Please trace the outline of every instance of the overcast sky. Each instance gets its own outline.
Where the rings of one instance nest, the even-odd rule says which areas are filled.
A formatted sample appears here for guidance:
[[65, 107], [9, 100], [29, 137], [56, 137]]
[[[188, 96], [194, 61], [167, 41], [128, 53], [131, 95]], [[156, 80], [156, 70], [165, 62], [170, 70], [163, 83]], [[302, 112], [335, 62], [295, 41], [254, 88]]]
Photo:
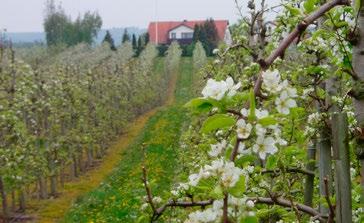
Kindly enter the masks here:
[[[235, 22], [238, 18], [234, 0], [61, 0], [63, 7], [68, 15], [74, 19], [79, 13], [83, 13], [88, 10], [94, 11], [98, 11], [103, 20], [103, 28], [123, 27], [136, 26], [142, 28], [146, 28], [149, 22], [155, 20], [156, 16], [156, 1], [158, 1], [158, 20], [162, 20], [205, 19], [211, 17], [215, 19], [228, 19], [231, 23]], [[42, 24], [43, 20], [45, 0], [0, 0], [0, 29], [6, 28], [10, 32], [18, 32], [41, 31], [43, 30]], [[245, 5], [248, 0], [239, 0]], [[277, 2], [280, 0], [270, 0], [266, 2]]]

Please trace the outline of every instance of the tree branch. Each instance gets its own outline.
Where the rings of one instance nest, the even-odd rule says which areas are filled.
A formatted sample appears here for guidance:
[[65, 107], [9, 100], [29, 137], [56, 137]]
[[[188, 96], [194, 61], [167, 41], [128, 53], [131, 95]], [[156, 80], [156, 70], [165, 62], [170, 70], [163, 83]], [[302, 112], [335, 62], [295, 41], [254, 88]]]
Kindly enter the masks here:
[[[310, 176], [315, 176], [315, 173], [312, 171], [303, 169], [295, 168], [287, 168], [283, 170], [286, 172], [297, 173], [299, 173], [304, 174]], [[268, 173], [278, 173], [282, 171], [281, 169], [278, 169], [274, 170], [263, 170], [262, 172], [263, 174]]]
[[[327, 12], [333, 8], [340, 5], [350, 5], [349, 0], [333, 0], [322, 5], [322, 6], [302, 20], [296, 27], [280, 44], [277, 49], [272, 52], [268, 58], [259, 60], [259, 63], [263, 71], [268, 69], [278, 57], [282, 56], [287, 49], [294, 41], [297, 38], [305, 31], [310, 24], [314, 23], [317, 19], [321, 17]], [[262, 74], [261, 72], [255, 83], [254, 91], [256, 95], [259, 95], [262, 83], [263, 81]]]
[[[279, 205], [279, 206], [291, 208], [292, 207], [292, 203], [288, 200], [283, 198], [272, 198], [259, 197], [255, 198], [251, 198], [247, 199], [250, 200], [254, 201], [254, 203], [266, 204], [271, 205]], [[298, 210], [307, 214], [314, 217], [318, 216], [320, 216], [316, 218], [321, 222], [326, 222], [326, 220], [325, 218], [321, 216], [320, 212], [309, 206], [303, 204], [295, 203], [294, 204]]]
[[147, 198], [148, 202], [150, 205], [153, 211], [154, 214], [156, 211], [156, 210], [155, 206], [153, 202], [153, 198], [151, 190], [149, 184], [147, 180], [147, 172], [145, 166], [142, 167], [143, 175], [142, 180], [146, 191], [147, 193]]
[[[172, 207], [180, 207], [184, 208], [193, 207], [199, 207], [204, 208], [208, 206], [212, 205], [214, 200], [210, 199], [211, 200], [201, 201], [181, 202], [179, 201], [171, 200], [166, 204], [156, 210], [155, 215], [156, 213], [156, 218], [153, 220], [157, 220], [164, 212], [167, 208]], [[279, 197], [274, 198], [260, 197], [251, 197], [247, 199], [250, 200], [257, 204], [277, 205], [283, 207], [291, 208], [292, 206], [292, 202], [286, 199]], [[302, 204], [293, 202], [294, 206], [301, 212], [305, 213], [313, 217], [321, 222], [326, 222], [327, 216], [323, 216], [315, 209], [309, 206]]]
[[324, 187], [325, 193], [325, 198], [328, 204], [330, 212], [329, 215], [328, 221], [326, 222], [331, 223], [332, 223], [334, 219], [335, 215], [335, 209], [332, 204], [330, 200], [330, 196], [329, 191], [328, 180], [326, 176], [324, 179], [324, 183], [325, 189]]

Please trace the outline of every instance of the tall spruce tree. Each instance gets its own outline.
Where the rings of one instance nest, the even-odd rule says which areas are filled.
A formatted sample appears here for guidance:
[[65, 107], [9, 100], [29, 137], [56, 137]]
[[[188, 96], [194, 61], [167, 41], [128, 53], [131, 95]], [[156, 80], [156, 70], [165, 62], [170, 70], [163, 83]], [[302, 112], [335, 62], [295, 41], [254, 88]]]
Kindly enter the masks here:
[[126, 28], [124, 31], [124, 33], [122, 37], [122, 43], [124, 43], [128, 41], [130, 41], [130, 36]]
[[132, 46], [135, 51], [138, 47], [137, 44], [137, 42], [136, 36], [134, 33], [132, 36]]
[[111, 50], [116, 51], [116, 49], [115, 45], [114, 40], [111, 35], [109, 31], [107, 30], [106, 34], [104, 38], [103, 43], [108, 43], [110, 46]]
[[209, 19], [204, 22], [204, 23], [200, 25], [196, 25], [194, 28], [194, 38], [193, 36], [194, 43], [198, 42], [198, 41], [202, 43], [203, 46], [206, 51], [207, 55], [211, 56], [214, 49], [217, 48], [219, 39], [217, 30], [215, 22], [213, 19]]

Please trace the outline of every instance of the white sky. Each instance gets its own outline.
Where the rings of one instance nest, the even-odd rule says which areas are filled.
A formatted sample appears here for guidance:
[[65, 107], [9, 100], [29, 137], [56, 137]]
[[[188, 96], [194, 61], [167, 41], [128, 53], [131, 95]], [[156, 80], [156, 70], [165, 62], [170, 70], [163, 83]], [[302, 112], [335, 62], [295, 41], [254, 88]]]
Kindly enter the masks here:
[[[228, 19], [231, 23], [235, 22], [238, 18], [234, 0], [62, 0], [63, 7], [68, 15], [74, 19], [79, 13], [83, 13], [88, 10], [94, 11], [98, 11], [103, 20], [103, 28], [124, 27], [136, 26], [142, 28], [146, 28], [149, 22], [155, 19], [156, 10], [155, 3], [158, 1], [158, 20], [184, 20], [205, 19], [211, 17], [215, 19]], [[0, 29], [6, 28], [10, 32], [18, 32], [43, 31], [42, 24], [43, 20], [45, 0], [0, 0]], [[265, 0], [270, 4], [278, 2], [280, 0]], [[245, 6], [248, 0], [239, 0]], [[58, 3], [60, 0], [56, 0]]]

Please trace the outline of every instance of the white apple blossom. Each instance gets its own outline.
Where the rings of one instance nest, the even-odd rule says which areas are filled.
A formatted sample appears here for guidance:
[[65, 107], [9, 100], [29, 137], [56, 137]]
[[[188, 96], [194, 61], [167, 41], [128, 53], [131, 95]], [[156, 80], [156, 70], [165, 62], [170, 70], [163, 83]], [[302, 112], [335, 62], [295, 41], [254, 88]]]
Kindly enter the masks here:
[[220, 216], [220, 213], [215, 210], [209, 208], [203, 211], [197, 211], [190, 214], [189, 214], [188, 218], [189, 217], [185, 222], [186, 223], [208, 223], [215, 222], [217, 218], [221, 217]]
[[212, 98], [217, 100], [221, 100], [225, 95], [225, 94], [228, 90], [227, 85], [224, 81], [217, 81], [213, 79], [209, 79], [205, 87], [202, 92], [204, 98]]
[[249, 137], [252, 129], [252, 125], [250, 123], [246, 123], [244, 119], [241, 119], [236, 123], [237, 127], [237, 134], [240, 139], [245, 139]]
[[219, 49], [215, 48], [213, 51], [214, 56], [215, 55], [219, 53], [221, 51]]
[[242, 169], [234, 166], [236, 165], [232, 162], [226, 162], [224, 168], [221, 178], [221, 183], [222, 183], [224, 187], [234, 187], [237, 182], [242, 174], [243, 174]]
[[213, 79], [209, 79], [205, 87], [202, 92], [202, 95], [206, 98], [212, 98], [218, 100], [220, 100], [226, 95], [230, 97], [235, 95], [237, 91], [241, 86], [241, 83], [234, 84], [233, 78], [229, 77], [224, 81], [217, 81]]
[[[261, 119], [265, 118], [269, 116], [269, 112], [267, 110], [261, 109], [255, 109], [255, 114], [257, 119]], [[242, 108], [240, 112], [244, 117], [248, 117], [250, 112], [250, 111], [245, 108]]]
[[246, 149], [246, 147], [244, 143], [240, 142], [238, 148], [238, 153], [241, 154], [245, 155], [246, 154], [250, 154], [250, 150], [248, 149]]
[[256, 124], [255, 127], [256, 133], [258, 137], [264, 137], [266, 135], [267, 131], [266, 127], [265, 129], [261, 124]]
[[155, 203], [161, 203], [162, 202], [162, 198], [161, 198], [157, 196], [152, 198], [154, 199], [152, 200], [154, 204]]
[[241, 83], [239, 82], [236, 84], [234, 84], [234, 82], [232, 78], [230, 77], [228, 77], [225, 82], [227, 86], [228, 90], [228, 96], [231, 97], [235, 95], [237, 91], [241, 86]]
[[192, 186], [197, 186], [197, 183], [198, 185], [200, 179], [200, 175], [198, 174], [191, 174], [189, 177], [189, 184]]
[[263, 72], [262, 76], [263, 78], [263, 87], [268, 91], [274, 93], [278, 91], [280, 86], [279, 87], [280, 81], [280, 75], [278, 71], [279, 70], [268, 71], [270, 70]]
[[223, 140], [222, 142], [212, 145], [211, 146], [211, 150], [207, 153], [212, 157], [217, 157], [222, 151], [226, 146], [227, 144], [226, 140]]
[[249, 112], [246, 108], [242, 108], [244, 109], [241, 109], [240, 113], [245, 117], [248, 117], [249, 113]]
[[290, 113], [290, 108], [293, 108], [297, 106], [296, 101], [289, 97], [287, 91], [283, 91], [280, 95], [281, 96], [277, 97], [275, 101], [276, 107], [279, 113], [281, 113], [287, 115]]
[[273, 154], [277, 152], [278, 150], [276, 146], [275, 147], [276, 142], [273, 137], [268, 137], [266, 138], [262, 137], [258, 137], [256, 141], [256, 144], [253, 145], [253, 151], [258, 154], [260, 158], [264, 160], [266, 158], [267, 154]]
[[142, 212], [143, 211], [148, 210], [146, 209], [150, 206], [149, 205], [148, 203], [144, 203], [141, 207]]
[[255, 114], [257, 118], [257, 119], [261, 119], [265, 118], [269, 116], [269, 112], [267, 110], [261, 109], [263, 110], [257, 109], [255, 110]]
[[246, 204], [249, 208], [253, 208], [255, 205], [254, 201], [250, 200], [249, 199], [246, 203]]

